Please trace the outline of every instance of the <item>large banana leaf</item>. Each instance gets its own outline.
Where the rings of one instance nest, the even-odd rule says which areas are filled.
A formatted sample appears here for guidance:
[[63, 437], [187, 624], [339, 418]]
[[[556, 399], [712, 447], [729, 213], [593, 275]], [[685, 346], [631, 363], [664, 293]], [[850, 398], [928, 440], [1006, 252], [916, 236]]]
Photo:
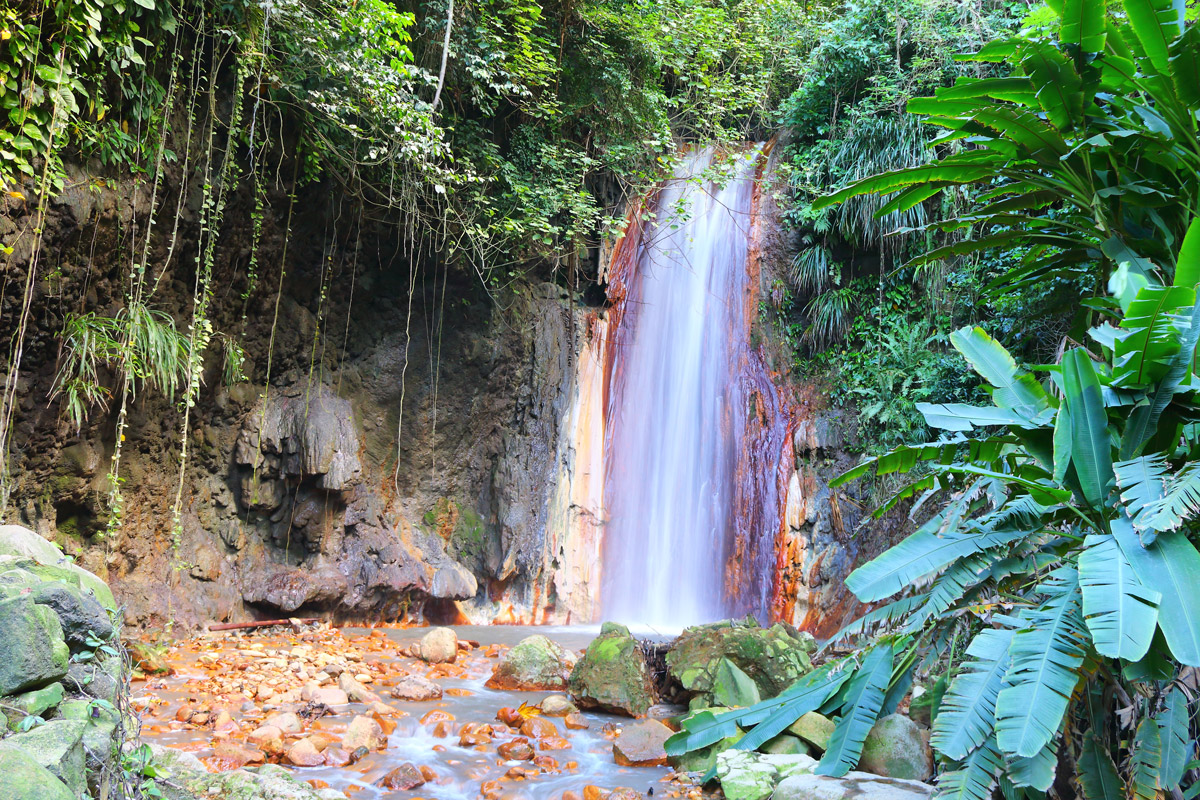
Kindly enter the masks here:
[[870, 650], [849, 684], [842, 715], [836, 724], [826, 751], [814, 773], [839, 777], [844, 775], [858, 763], [867, 735], [878, 718], [892, 673], [893, 649], [889, 644], [881, 644]]
[[1072, 434], [1072, 464], [1086, 499], [1095, 507], [1101, 507], [1113, 480], [1107, 417], [1099, 382], [1087, 351], [1081, 348], [1074, 348], [1064, 355], [1062, 363], [1064, 399], [1070, 411]]
[[[1175, 90], [1181, 102], [1192, 108], [1200, 107], [1200, 28], [1193, 24], [1188, 27], [1184, 34], [1175, 40], [1170, 47], [1170, 64]], [[1188, 280], [1182, 281], [1176, 278], [1175, 284], [1195, 287], [1200, 281], [1200, 266], [1190, 261]], [[1192, 228], [1196, 227], [1193, 221]]]
[[1095, 650], [1101, 655], [1133, 661], [1139, 661], [1149, 649], [1157, 623], [1157, 607], [1162, 594], [1140, 582], [1113, 536], [1106, 534], [1086, 536], [1084, 552], [1079, 556], [1079, 579], [1081, 588], [1083, 616], [1091, 633]]
[[846, 579], [846, 585], [862, 602], [873, 602], [897, 593], [926, 575], [941, 569], [961, 558], [1026, 536], [1028, 531], [1008, 527], [979, 533], [970, 533], [955, 529], [938, 534], [943, 516], [937, 515], [910, 536], [875, 559], [853, 571]]
[[1156, 717], [1160, 737], [1161, 759], [1158, 782], [1161, 787], [1168, 790], [1177, 787], [1182, 779], [1187, 764], [1191, 759], [1195, 749], [1195, 742], [1190, 739], [1190, 716], [1188, 698], [1177, 685], [1167, 695], [1163, 709]]
[[1153, 69], [1148, 71], [1156, 71], [1158, 75], [1169, 75], [1169, 50], [1171, 42], [1182, 32], [1183, 22], [1180, 5], [1178, 11], [1173, 0], [1123, 0], [1123, 5], [1130, 24], [1143, 54], [1149, 61]]
[[990, 800], [997, 777], [1004, 765], [993, 738], [990, 738], [975, 750], [956, 768], [943, 772], [938, 781], [935, 797], [938, 800]]
[[1200, 334], [1200, 303], [1196, 303], [1191, 310], [1189, 325], [1181, 336], [1181, 346], [1166, 374], [1149, 393], [1148, 402], [1135, 408], [1129, 418], [1121, 441], [1120, 458], [1130, 459], [1141, 453], [1142, 449], [1157, 431], [1162, 414], [1170, 403], [1179, 387], [1186, 381], [1192, 369], [1193, 354]]
[[948, 162], [944, 161], [937, 164], [920, 166], [908, 169], [879, 174], [856, 182], [833, 194], [819, 198], [813, 204], [814, 209], [825, 208], [859, 195], [871, 193], [888, 193], [916, 184], [924, 184], [930, 181], [936, 181], [952, 184], [970, 183], [982, 179], [991, 177], [994, 173], [994, 168], [990, 165]]
[[[1082, 121], [1084, 96], [1081, 79], [1073, 64], [1062, 51], [1045, 42], [1027, 42], [1021, 49], [1021, 65], [1036, 87], [1038, 102], [1052, 124], [1061, 131], [1068, 131]], [[1097, 0], [1071, 0], [1077, 4], [1092, 5]], [[1100, 27], [1103, 36], [1103, 22]], [[1064, 25], [1064, 34], [1068, 28]]]
[[1085, 736], [1080, 757], [1077, 765], [1080, 784], [1083, 791], [1084, 800], [1125, 800], [1125, 786], [1118, 773], [1111, 756], [1098, 741], [1095, 733], [1090, 733]]
[[925, 418], [926, 422], [930, 427], [954, 432], [968, 432], [978, 428], [993, 426], [1012, 425], [1024, 427], [1035, 427], [1038, 422], [1015, 411], [991, 406], [977, 406], [956, 403], [946, 404], [916, 403], [916, 407]]
[[[1052, 784], [1057, 771], [1057, 760], [1058, 742], [1055, 738], [1033, 756], [1029, 757], [1006, 757], [1007, 775], [1008, 779], [1015, 787], [1030, 788], [1044, 793]], [[1023, 797], [1037, 797], [1026, 792]]]
[[[754, 726], [772, 718], [782, 707], [789, 713], [795, 713], [791, 720], [817, 708], [849, 678], [849, 671], [832, 674], [832, 665], [827, 665], [810, 673], [776, 697], [746, 708], [720, 713], [703, 711], [684, 720], [680, 731], [671, 736], [665, 743], [667, 755], [676, 756], [711, 745], [738, 734], [739, 729]], [[787, 722], [779, 730], [786, 727], [792, 722]]]
[[1055, 571], [1038, 589], [1046, 596], [1042, 605], [1022, 611], [1019, 618], [1024, 626], [1014, 634], [1010, 648], [1011, 662], [997, 699], [996, 728], [998, 745], [1006, 755], [1022, 758], [1036, 757], [1055, 737], [1060, 727], [1072, 693], [1079, 679], [1078, 670], [1083, 661], [1087, 636], [1080, 610], [1080, 597], [1077, 572], [1068, 566]]
[[1162, 594], [1158, 609], [1158, 624], [1174, 657], [1185, 665], [1200, 666], [1200, 614], [1195, 613], [1200, 606], [1200, 554], [1181, 531], [1162, 532], [1148, 548], [1143, 546], [1129, 520], [1123, 516], [1110, 521], [1113, 534], [1136, 575], [1143, 585], [1156, 587]]
[[1195, 305], [1195, 291], [1191, 288], [1151, 286], [1140, 289], [1120, 325], [1121, 335], [1115, 340], [1112, 386], [1119, 387], [1145, 386], [1164, 377], [1180, 347], [1180, 330], [1189, 324], [1190, 320], [1179, 315], [1180, 310]]
[[1135, 529], [1139, 532], [1143, 544], [1148, 545], [1152, 543], [1157, 533], [1152, 524], [1157, 509], [1167, 491], [1169, 484], [1169, 465], [1161, 452], [1114, 464], [1114, 471], [1121, 499]]
[[1138, 725], [1134, 739], [1133, 752], [1130, 759], [1131, 784], [1129, 788], [1129, 797], [1133, 800], [1158, 800], [1158, 777], [1160, 772], [1162, 755], [1159, 728], [1151, 718], [1143, 718]]
[[939, 713], [934, 723], [930, 744], [939, 752], [952, 759], [960, 761], [966, 759], [969, 753], [984, 745], [993, 735], [997, 697], [1010, 662], [1009, 653], [1013, 632], [1007, 629], [984, 629], [977, 634], [967, 649], [966, 654], [971, 660], [964, 665], [963, 670], [953, 681], [943, 698]]
[[[1191, 221], [1177, 257], [1177, 262], [1174, 277], [1174, 286], [1195, 289], [1200, 282], [1200, 215]], [[1200, 29], [1193, 28], [1188, 32], [1196, 41], [1197, 50], [1200, 50]], [[1195, 79], [1200, 82], [1200, 74], [1196, 74]], [[1200, 106], [1200, 95], [1195, 105]], [[1200, 92], [1200, 88], [1195, 90]]]
[[[1157, 532], [1177, 529], [1200, 514], [1200, 462], [1193, 461], [1187, 463], [1176, 473], [1170, 476], [1162, 496], [1145, 507], [1141, 516], [1146, 527]], [[1147, 538], [1143, 535], [1143, 544], [1149, 544]]]
[[1085, 53], [1098, 53], [1104, 50], [1106, 28], [1105, 23], [1106, 5], [1104, 0], [1065, 0], [1061, 17], [1060, 40], [1067, 45], [1076, 45]]
[[976, 372], [995, 388], [992, 397], [996, 405], [1012, 410], [1025, 417], [1034, 417], [1051, 405], [1046, 391], [1034, 377], [1018, 368], [1015, 361], [1006, 349], [979, 327], [965, 327], [950, 334], [950, 341]]
[[965, 461], [990, 463], [999, 457], [1003, 447], [1016, 441], [1012, 436], [1000, 436], [983, 439], [968, 439], [959, 435], [943, 441], [914, 445], [903, 445], [879, 456], [866, 459], [830, 481], [830, 486], [836, 488], [871, 472], [878, 475], [908, 472], [919, 463], [934, 461], [945, 464], [952, 463], [961, 452]]

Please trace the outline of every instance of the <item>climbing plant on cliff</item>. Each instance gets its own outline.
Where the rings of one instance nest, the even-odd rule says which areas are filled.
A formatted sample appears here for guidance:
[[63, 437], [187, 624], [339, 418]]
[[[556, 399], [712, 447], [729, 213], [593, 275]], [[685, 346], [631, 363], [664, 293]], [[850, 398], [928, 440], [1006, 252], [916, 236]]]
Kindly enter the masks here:
[[919, 493], [944, 503], [913, 535], [848, 576], [847, 586], [865, 603], [893, 600], [854, 626], [856, 631], [882, 627], [878, 640], [765, 705], [691, 720], [668, 746], [678, 752], [753, 727], [735, 747], [754, 748], [805, 711], [821, 709], [838, 717], [832, 743], [817, 771], [840, 775], [857, 763], [863, 739], [876, 718], [896, 708], [918, 668], [949, 664], [949, 684], [934, 715], [932, 743], [942, 765], [938, 796], [986, 800], [998, 785], [1006, 796], [1041, 796], [1056, 780], [1075, 783], [1084, 798], [1179, 796], [1195, 782], [1197, 724], [1191, 680], [1200, 661], [1200, 431], [1194, 421], [1200, 393], [1195, 367], [1200, 328], [1200, 220], [1195, 177], [1200, 111], [1200, 34], [1185, 22], [1182, 3], [1130, 0], [1110, 12], [1100, 0], [1058, 3], [1024, 36], [987, 45], [972, 58], [997, 59], [1011, 68], [1008, 76], [965, 80], [909, 107], [969, 146], [927, 165], [869, 178], [831, 197], [833, 203], [867, 192], [891, 195], [879, 215], [925, 202], [947, 186], [973, 184], [981, 188], [971, 210], [930, 224], [937, 229], [972, 227], [977, 237], [920, 256], [924, 261], [996, 246], [1020, 250], [1022, 261], [995, 281], [1005, 291], [1065, 271], [1088, 277], [1094, 293], [1080, 310], [1080, 334], [1064, 339], [1058, 363], [1026, 369], [980, 328], [962, 328], [951, 337], [954, 346], [987, 385], [992, 405], [920, 404], [929, 427], [946, 432], [938, 441], [903, 447], [866, 462], [833, 481], [834, 487], [867, 474], [903, 474], [928, 467], [880, 510]]

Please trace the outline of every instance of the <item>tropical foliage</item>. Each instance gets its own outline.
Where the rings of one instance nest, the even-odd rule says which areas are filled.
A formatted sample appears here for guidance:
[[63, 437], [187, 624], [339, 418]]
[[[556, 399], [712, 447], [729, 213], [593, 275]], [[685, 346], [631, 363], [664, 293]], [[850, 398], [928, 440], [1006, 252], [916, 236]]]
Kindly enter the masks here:
[[1011, 249], [1020, 255], [994, 284], [1005, 291], [1060, 277], [1084, 281], [1092, 290], [1056, 363], [1026, 369], [981, 327], [963, 327], [949, 338], [984, 383], [992, 404], [918, 403], [929, 427], [944, 432], [938, 441], [896, 448], [841, 475], [835, 486], [869, 474], [915, 476], [878, 513], [904, 498], [941, 499], [942, 507], [905, 540], [851, 574], [846, 585], [865, 603], [886, 603], [844, 633], [877, 632], [877, 637], [770, 702], [724, 714], [693, 717], [669, 745], [677, 753], [750, 727], [735, 746], [753, 749], [805, 711], [821, 710], [837, 717], [835, 735], [818, 771], [839, 775], [854, 766], [873, 721], [896, 708], [917, 673], [948, 669], [948, 685], [934, 711], [932, 744], [942, 767], [939, 796], [983, 800], [999, 787], [1006, 796], [1042, 796], [1057, 780], [1074, 781], [1084, 798], [1193, 796], [1196, 743], [1194, 682], [1200, 662], [1200, 468], [1200, 382], [1194, 370], [1200, 329], [1200, 224], [1196, 174], [1200, 38], [1179, 4], [1132, 0], [1109, 12], [1102, 1], [1061, 3], [1022, 36], [989, 44], [969, 59], [1001, 62], [1004, 74], [964, 80], [908, 107], [945, 131], [942, 142], [960, 142], [931, 163], [864, 179], [817, 206], [871, 193], [886, 195], [879, 217], [914, 208], [953, 187], [973, 186], [969, 207], [921, 227], [922, 232], [969, 230], [971, 237], [918, 255], [917, 264], [986, 249]]

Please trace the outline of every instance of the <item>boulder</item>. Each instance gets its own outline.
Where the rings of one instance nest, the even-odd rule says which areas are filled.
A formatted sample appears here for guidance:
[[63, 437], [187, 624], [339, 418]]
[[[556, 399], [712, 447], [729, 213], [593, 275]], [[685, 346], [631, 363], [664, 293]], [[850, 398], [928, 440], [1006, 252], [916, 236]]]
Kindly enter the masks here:
[[443, 691], [440, 685], [422, 676], [416, 675], [408, 675], [398, 681], [392, 688], [390, 693], [393, 698], [401, 700], [415, 702], [433, 700], [442, 698]]
[[592, 641], [570, 674], [568, 686], [570, 692], [580, 706], [633, 716], [643, 715], [655, 701], [654, 683], [639, 644], [624, 626], [606, 623], [599, 637]]
[[458, 651], [458, 643], [457, 634], [452, 629], [444, 627], [437, 627], [426, 633], [418, 643], [416, 649], [417, 656], [428, 663], [451, 663], [456, 660]]
[[36, 716], [47, 717], [49, 712], [61, 703], [64, 699], [63, 685], [56, 682], [40, 689], [32, 690], [10, 698], [6, 698], [3, 702], [10, 714], [10, 720], [14, 730], [25, 716]]
[[776, 755], [737, 750], [726, 750], [717, 755], [715, 767], [716, 776], [727, 800], [762, 800], [771, 796], [779, 782], [789, 776], [812, 771], [817, 764], [816, 760], [805, 755]]
[[861, 772], [851, 772], [840, 778], [807, 774], [796, 775], [781, 781], [774, 790], [773, 800], [929, 800], [933, 794], [933, 787], [919, 782], [884, 778]]
[[0, 601], [0, 639], [5, 645], [5, 657], [0, 660], [0, 695], [14, 694], [59, 680], [67, 674], [69, 653], [58, 617], [50, 608], [37, 604], [28, 594]]
[[[110, 589], [100, 578], [70, 562], [56, 546], [27, 528], [14, 525], [1, 525], [0, 530], [0, 560], [8, 561], [14, 566], [25, 569], [46, 580], [55, 579], [81, 587], [89, 592], [107, 609], [116, 610], [117, 605]], [[0, 565], [0, 573], [7, 569]]]
[[329, 706], [340, 706], [347, 705], [350, 701], [348, 694], [342, 689], [335, 687], [320, 687], [313, 690], [310, 696], [311, 701], [315, 703], [320, 703]]
[[867, 735], [859, 764], [860, 770], [882, 776], [906, 780], [924, 781], [929, 779], [933, 773], [933, 759], [927, 733], [904, 714], [892, 714], [878, 720]]
[[543, 635], [533, 635], [524, 639], [510, 649], [500, 660], [486, 684], [489, 688], [521, 691], [560, 690], [565, 689], [574, 664], [574, 658], [571, 653]]
[[320, 766], [324, 764], [324, 758], [309, 738], [298, 740], [288, 748], [286, 755], [287, 761], [295, 766], [304, 767]]
[[662, 766], [667, 764], [667, 755], [664, 748], [665, 742], [674, 733], [671, 729], [657, 720], [647, 720], [626, 726], [617, 737], [612, 746], [615, 761], [622, 766]]
[[549, 695], [543, 699], [539, 705], [542, 714], [549, 716], [564, 717], [570, 714], [578, 712], [579, 709], [564, 695]]
[[688, 691], [697, 695], [711, 695], [722, 658], [727, 659], [754, 682], [762, 698], [770, 698], [778, 695], [811, 669], [810, 655], [815, 649], [815, 640], [780, 623], [766, 629], [754, 624], [724, 622], [686, 628], [665, 656], [669, 674]]
[[4, 796], [5, 800], [75, 800], [76, 796], [66, 785], [28, 753], [5, 740], [0, 746], [0, 773], [3, 777]]
[[56, 612], [62, 626], [64, 637], [73, 653], [88, 648], [89, 634], [106, 641], [112, 637], [114, 629], [108, 614], [98, 601], [80, 587], [65, 583], [46, 581], [34, 588], [31, 594], [36, 603], [48, 606]]
[[353, 718], [342, 739], [342, 747], [349, 752], [353, 752], [360, 747], [365, 747], [369, 750], [381, 750], [387, 748], [387, 738], [378, 722], [369, 717], [360, 715]]
[[816, 712], [808, 712], [802, 716], [788, 728], [788, 732], [796, 736], [823, 752], [827, 748], [835, 726], [835, 722]]
[[379, 696], [368, 689], [359, 681], [347, 672], [343, 672], [338, 679], [338, 687], [346, 693], [349, 700], [353, 702], [371, 703], [380, 701]]
[[123, 679], [122, 671], [124, 667], [121, 657], [108, 656], [87, 661], [70, 663], [64, 683], [69, 692], [83, 694], [93, 698], [105, 700], [116, 705]]
[[37, 726], [26, 732], [12, 735], [5, 740], [6, 744], [18, 747], [27, 753], [38, 763], [52, 773], [78, 797], [86, 791], [85, 756], [82, 739], [89, 723], [78, 720], [53, 720]]
[[757, 704], [761, 699], [758, 688], [754, 681], [731, 660], [723, 657], [719, 660], [715, 670], [712, 687], [713, 702], [718, 705], [731, 708], [742, 708]]
[[787, 734], [781, 734], [764, 743], [760, 750], [765, 753], [783, 755], [810, 755], [808, 745], [798, 737]]

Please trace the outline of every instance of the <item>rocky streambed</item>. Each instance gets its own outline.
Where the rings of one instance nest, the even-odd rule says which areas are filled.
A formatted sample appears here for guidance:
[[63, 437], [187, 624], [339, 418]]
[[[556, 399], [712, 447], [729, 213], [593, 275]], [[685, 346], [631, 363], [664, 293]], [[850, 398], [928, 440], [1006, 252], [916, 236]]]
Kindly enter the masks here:
[[[672, 730], [655, 718], [636, 720], [594, 708], [582, 709], [564, 693], [579, 654], [597, 631], [508, 627], [356, 630], [316, 626], [206, 636], [178, 644], [163, 655], [175, 672], [135, 683], [134, 705], [143, 709], [143, 739], [192, 754], [206, 770], [218, 772], [275, 762], [286, 766], [315, 789], [331, 789], [355, 798], [412, 796], [436, 798], [602, 796], [700, 796], [690, 778], [667, 767], [662, 743]], [[681, 712], [679, 708], [657, 707], [661, 717]]]

